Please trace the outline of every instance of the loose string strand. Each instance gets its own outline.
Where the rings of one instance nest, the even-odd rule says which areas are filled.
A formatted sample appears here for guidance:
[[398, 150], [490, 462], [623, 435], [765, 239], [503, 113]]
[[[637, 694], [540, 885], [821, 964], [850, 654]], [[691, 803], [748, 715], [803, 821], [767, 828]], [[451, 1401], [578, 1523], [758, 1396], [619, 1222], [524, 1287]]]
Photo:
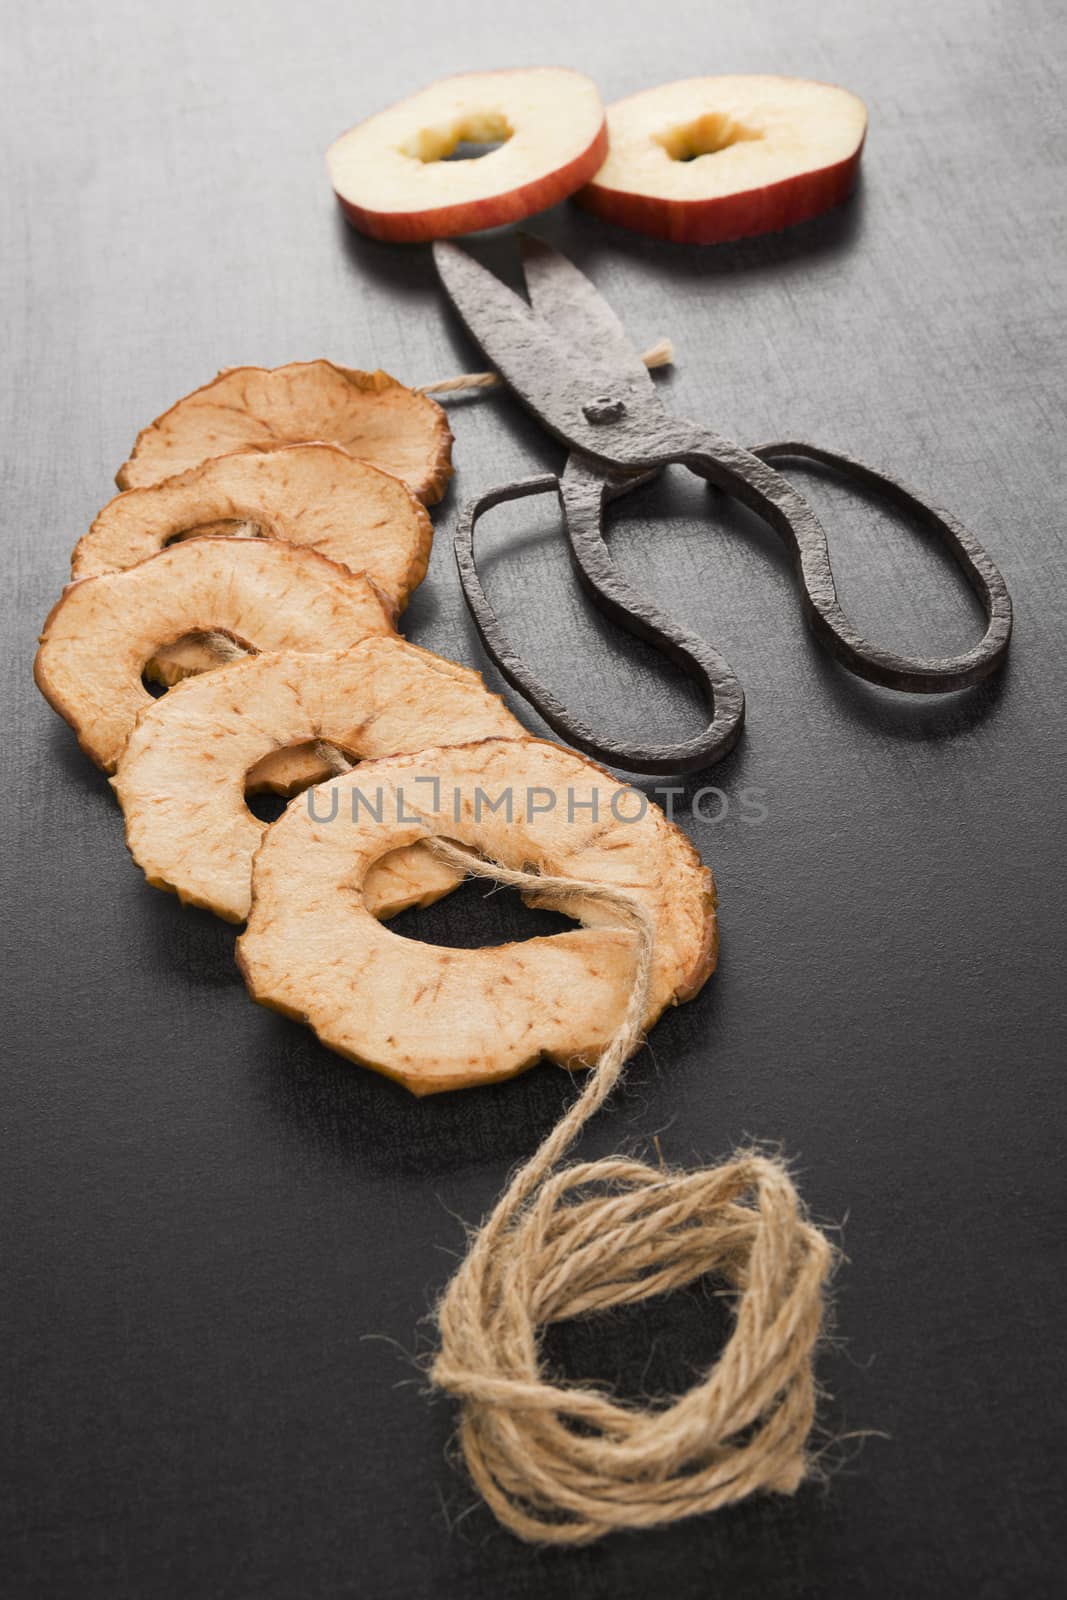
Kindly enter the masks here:
[[[416, 392], [431, 395], [449, 394], [474, 389], [487, 389], [499, 386], [504, 382], [497, 372], [488, 371], [461, 375], [415, 386]], [[649, 370], [653, 370], [672, 364], [674, 359], [674, 349], [671, 340], [664, 338], [659, 340], [639, 358]]]

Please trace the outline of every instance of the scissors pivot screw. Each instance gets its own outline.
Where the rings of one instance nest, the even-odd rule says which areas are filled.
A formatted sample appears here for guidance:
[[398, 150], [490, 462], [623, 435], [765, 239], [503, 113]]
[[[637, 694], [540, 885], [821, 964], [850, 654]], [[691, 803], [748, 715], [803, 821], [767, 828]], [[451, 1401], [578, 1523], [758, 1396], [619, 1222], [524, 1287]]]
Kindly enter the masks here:
[[627, 407], [621, 399], [603, 396], [583, 405], [582, 412], [588, 422], [593, 425], [617, 422], [625, 413]]

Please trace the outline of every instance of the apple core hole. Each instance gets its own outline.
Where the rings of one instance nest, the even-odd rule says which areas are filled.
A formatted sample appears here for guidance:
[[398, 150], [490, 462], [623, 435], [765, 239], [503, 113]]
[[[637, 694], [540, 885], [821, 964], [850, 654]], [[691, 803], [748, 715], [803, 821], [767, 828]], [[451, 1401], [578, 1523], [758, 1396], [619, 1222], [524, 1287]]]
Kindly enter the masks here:
[[[276, 809], [270, 818], [263, 816], [263, 808], [269, 809], [276, 801], [281, 802], [281, 810], [291, 799], [316, 783], [323, 782], [336, 775], [336, 770], [324, 757], [316, 739], [307, 739], [282, 748], [295, 758], [293, 764], [279, 768], [275, 759], [282, 751], [274, 751], [257, 761], [247, 772], [245, 778], [245, 801], [251, 811], [262, 820], [272, 820], [281, 812]], [[343, 746], [337, 746], [351, 766], [359, 765], [359, 757]]]
[[556, 911], [528, 906], [514, 888], [468, 879], [442, 898], [425, 907], [408, 908], [389, 920], [388, 929], [396, 936], [439, 948], [476, 949], [516, 943], [573, 931], [578, 924], [575, 919]]
[[763, 138], [762, 132], [737, 121], [726, 112], [709, 112], [689, 122], [670, 129], [655, 137], [672, 161], [688, 162], [718, 153], [738, 143]]
[[144, 689], [154, 698], [159, 698], [184, 677], [193, 675], [258, 652], [253, 646], [229, 630], [218, 629], [209, 631], [190, 631], [169, 640], [162, 640], [143, 664], [141, 682]]
[[245, 795], [245, 803], [248, 809], [256, 819], [268, 825], [278, 820], [284, 813], [289, 803], [288, 799], [282, 794], [267, 790], [263, 790]]
[[242, 518], [221, 518], [174, 531], [167, 536], [163, 542], [163, 549], [191, 539], [208, 536], [225, 536], [229, 537], [258, 538], [268, 537], [267, 531], [258, 523], [250, 519]]
[[512, 136], [514, 129], [500, 112], [469, 113], [446, 126], [421, 129], [407, 145], [401, 148], [403, 153], [425, 164], [447, 161], [460, 161], [481, 159], [502, 147]]

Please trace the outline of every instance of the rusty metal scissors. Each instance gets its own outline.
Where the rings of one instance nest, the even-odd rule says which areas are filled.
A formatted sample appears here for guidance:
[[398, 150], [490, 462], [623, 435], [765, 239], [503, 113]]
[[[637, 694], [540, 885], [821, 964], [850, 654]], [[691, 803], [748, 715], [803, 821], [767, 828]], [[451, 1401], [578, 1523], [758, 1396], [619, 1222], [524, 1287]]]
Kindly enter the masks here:
[[[745, 450], [701, 425], [669, 416], [618, 319], [587, 278], [564, 256], [536, 238], [520, 236], [529, 305], [454, 243], [441, 241], [433, 247], [438, 274], [465, 326], [516, 395], [570, 451], [563, 473], [529, 478], [494, 489], [465, 508], [455, 535], [455, 552], [463, 591], [487, 651], [510, 683], [566, 741], [620, 769], [646, 773], [685, 772], [712, 765], [734, 747], [743, 726], [745, 705], [741, 684], [725, 659], [709, 643], [678, 626], [635, 592], [617, 570], [604, 539], [604, 503], [649, 479], [666, 464], [679, 463], [741, 501], [767, 521], [791, 548], [806, 616], [820, 642], [852, 673], [875, 684], [913, 693], [945, 693], [977, 684], [997, 669], [1008, 651], [1013, 611], [1004, 579], [983, 548], [956, 520], [892, 479], [848, 457], [800, 442], [784, 441]], [[474, 545], [476, 523], [493, 505], [551, 491], [558, 494], [579, 580], [605, 615], [670, 658], [701, 688], [711, 716], [701, 734], [674, 744], [622, 744], [595, 733], [540, 684], [507, 640], [478, 575]], [[905, 658], [868, 643], [846, 616], [837, 598], [825, 532], [808, 502], [770, 463], [797, 458], [822, 463], [910, 515], [947, 545], [983, 606], [988, 626], [976, 646], [951, 658]]]

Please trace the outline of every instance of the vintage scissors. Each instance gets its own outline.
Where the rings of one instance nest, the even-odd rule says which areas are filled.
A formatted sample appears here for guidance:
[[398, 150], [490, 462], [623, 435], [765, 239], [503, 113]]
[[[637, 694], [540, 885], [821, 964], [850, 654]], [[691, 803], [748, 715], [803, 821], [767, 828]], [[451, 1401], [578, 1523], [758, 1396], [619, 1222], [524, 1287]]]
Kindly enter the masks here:
[[[563, 473], [529, 478], [493, 490], [465, 507], [455, 537], [455, 554], [466, 599], [488, 653], [508, 680], [564, 740], [618, 768], [643, 773], [687, 772], [711, 765], [733, 748], [743, 727], [745, 703], [741, 685], [727, 662], [710, 644], [675, 624], [635, 592], [618, 571], [603, 536], [604, 503], [647, 480], [668, 463], [680, 463], [745, 504], [767, 521], [792, 549], [806, 615], [817, 637], [846, 668], [863, 679], [903, 692], [945, 693], [977, 684], [997, 669], [1008, 651], [1013, 611], [1004, 579], [981, 545], [957, 521], [888, 477], [843, 455], [792, 440], [746, 449], [691, 421], [670, 417], [615, 314], [586, 277], [564, 256], [535, 237], [520, 236], [529, 305], [457, 245], [442, 240], [433, 247], [437, 271], [460, 318], [510, 388], [570, 452]], [[701, 734], [674, 744], [622, 744], [594, 733], [540, 683], [510, 645], [479, 579], [473, 538], [479, 517], [498, 503], [550, 491], [558, 493], [578, 577], [594, 601], [610, 618], [672, 659], [702, 689], [711, 717]], [[943, 540], [963, 570], [984, 609], [988, 627], [979, 644], [955, 657], [928, 659], [902, 657], [866, 642], [838, 604], [825, 532], [805, 498], [770, 463], [797, 458], [824, 464], [908, 514]]]

